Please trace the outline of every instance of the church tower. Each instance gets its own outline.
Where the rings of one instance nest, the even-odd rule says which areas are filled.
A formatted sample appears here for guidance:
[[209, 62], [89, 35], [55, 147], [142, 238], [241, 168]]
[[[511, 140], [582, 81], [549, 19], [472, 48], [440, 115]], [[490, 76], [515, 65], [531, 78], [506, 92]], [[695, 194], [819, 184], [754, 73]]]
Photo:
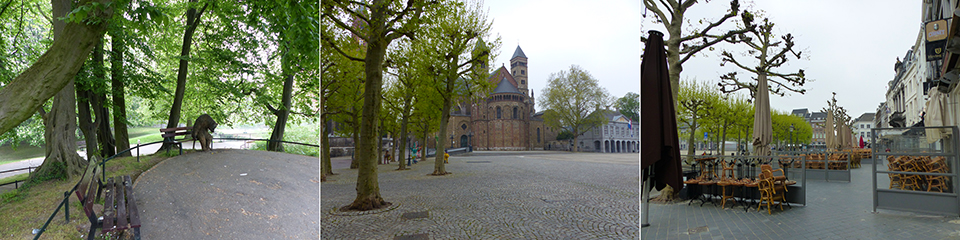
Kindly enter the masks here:
[[527, 58], [520, 47], [518, 46], [515, 51], [510, 61], [511, 63], [511, 73], [517, 81], [518, 85], [518, 89], [526, 96], [529, 96], [527, 85], [528, 76], [527, 67]]

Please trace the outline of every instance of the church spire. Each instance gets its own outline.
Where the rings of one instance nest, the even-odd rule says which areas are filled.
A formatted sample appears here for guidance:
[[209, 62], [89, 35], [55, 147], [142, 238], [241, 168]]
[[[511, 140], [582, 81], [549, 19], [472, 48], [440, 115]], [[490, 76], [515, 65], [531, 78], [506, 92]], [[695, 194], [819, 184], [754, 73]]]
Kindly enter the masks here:
[[511, 73], [516, 80], [518, 84], [518, 88], [524, 95], [528, 95], [527, 84], [527, 79], [528, 74], [527, 69], [527, 58], [520, 47], [518, 45], [510, 61], [511, 63]]

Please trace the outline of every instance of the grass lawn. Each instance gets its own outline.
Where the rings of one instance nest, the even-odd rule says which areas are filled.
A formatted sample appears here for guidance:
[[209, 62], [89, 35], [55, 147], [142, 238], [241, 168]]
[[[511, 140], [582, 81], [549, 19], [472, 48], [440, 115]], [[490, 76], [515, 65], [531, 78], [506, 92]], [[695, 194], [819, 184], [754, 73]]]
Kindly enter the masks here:
[[[52, 180], [35, 184], [5, 193], [0, 194], [0, 223], [0, 239], [31, 239], [35, 236], [30, 232], [43, 226], [43, 225], [63, 199], [63, 193], [72, 188], [80, 179], [80, 175], [64, 180]], [[63, 208], [59, 211], [42, 236], [45, 239], [78, 239], [88, 231], [90, 225], [75, 194], [70, 194], [69, 205], [70, 222], [65, 223]], [[111, 160], [106, 163], [106, 174], [108, 178], [113, 176], [130, 175], [135, 181], [141, 173], [169, 157], [165, 153], [141, 156], [141, 162], [137, 162], [136, 157], [124, 157]], [[0, 181], [8, 181], [12, 178], [6, 178]]]
[[[44, 157], [45, 151], [42, 147], [29, 146], [29, 144], [23, 143], [15, 150], [9, 145], [0, 146], [0, 165], [8, 163], [16, 162], [28, 159], [40, 157]], [[128, 134], [132, 146], [136, 145], [138, 138], [142, 143], [146, 143], [163, 140], [157, 127], [136, 127], [134, 128], [128, 128]]]
[[45, 152], [43, 148], [39, 147], [31, 146], [25, 143], [18, 145], [16, 151], [9, 145], [5, 145], [0, 148], [0, 165], [13, 162], [16, 162], [32, 158], [44, 157]]

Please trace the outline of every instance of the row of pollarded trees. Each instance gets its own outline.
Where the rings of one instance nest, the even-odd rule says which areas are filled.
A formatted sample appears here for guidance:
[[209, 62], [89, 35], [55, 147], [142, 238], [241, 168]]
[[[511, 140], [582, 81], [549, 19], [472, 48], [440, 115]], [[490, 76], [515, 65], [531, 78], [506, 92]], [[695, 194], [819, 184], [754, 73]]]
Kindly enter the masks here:
[[[463, 99], [473, 99], [481, 96], [470, 93], [488, 92], [491, 86], [486, 80], [488, 74], [483, 66], [490, 66], [491, 55], [499, 46], [499, 39], [489, 37], [491, 24], [479, 3], [376, 0], [368, 3], [351, 1], [324, 0], [322, 4], [322, 43], [321, 60], [323, 79], [321, 94], [321, 114], [324, 122], [335, 121], [344, 124], [346, 132], [352, 132], [356, 146], [353, 167], [358, 167], [357, 196], [353, 202], [343, 208], [353, 210], [369, 210], [391, 205], [380, 196], [377, 178], [377, 163], [380, 158], [380, 139], [384, 136], [403, 138], [414, 133], [426, 139], [432, 139], [426, 134], [438, 131], [444, 137], [452, 105]], [[329, 147], [325, 145], [322, 151], [321, 178], [333, 173], [330, 167]], [[442, 158], [444, 154], [437, 154], [433, 175], [447, 175]], [[323, 129], [321, 142], [327, 141], [330, 129]], [[443, 152], [445, 141], [438, 141], [437, 152]], [[405, 141], [398, 141], [401, 151], [406, 148]], [[394, 156], [404, 156], [405, 152], [399, 152]]]
[[[292, 114], [309, 118], [316, 115], [318, 75], [317, 56], [319, 22], [313, 16], [319, 15], [319, 4], [307, 2], [248, 1], [232, 3], [193, 0], [185, 1], [72, 1], [56, 0], [49, 3], [34, 1], [0, 1], [0, 88], [0, 141], [18, 142], [27, 139], [46, 148], [46, 158], [34, 176], [71, 176], [80, 173], [86, 163], [77, 153], [75, 132], [79, 128], [87, 145], [88, 158], [110, 156], [129, 147], [126, 128], [129, 123], [127, 98], [142, 99], [138, 116], [137, 122], [167, 122], [168, 126], [189, 125], [193, 117], [207, 113], [228, 126], [236, 121], [264, 122], [273, 125], [272, 140], [282, 140], [285, 127]], [[270, 150], [282, 150], [281, 146], [272, 144]], [[292, 98], [294, 94], [307, 97]], [[38, 128], [44, 129], [40, 138]]]
[[[678, 124], [686, 129], [681, 136], [686, 142], [688, 146], [693, 146], [707, 133], [708, 137], [706, 141], [720, 146], [725, 141], [738, 141], [737, 149], [745, 148], [753, 133], [753, 117], [755, 109], [753, 102], [741, 94], [723, 95], [714, 86], [693, 80], [681, 82], [678, 103]], [[807, 144], [811, 142], [812, 128], [803, 117], [797, 116], [784, 111], [771, 110], [773, 144], [782, 147], [792, 143], [801, 144]], [[694, 155], [695, 148], [688, 147], [686, 155]], [[725, 148], [720, 148], [717, 154], [726, 155]], [[792, 124], [793, 131], [789, 130]]]

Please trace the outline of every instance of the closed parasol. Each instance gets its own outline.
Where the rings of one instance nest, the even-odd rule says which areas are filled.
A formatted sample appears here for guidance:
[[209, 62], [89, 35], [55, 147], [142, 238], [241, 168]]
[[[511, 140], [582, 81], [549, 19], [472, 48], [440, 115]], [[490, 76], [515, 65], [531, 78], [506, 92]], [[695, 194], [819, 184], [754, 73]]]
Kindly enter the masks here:
[[[641, 138], [641, 169], [645, 169], [643, 174], [645, 187], [641, 190], [646, 194], [643, 198], [645, 203], [649, 200], [648, 193], [649, 189], [646, 184], [652, 184], [659, 190], [663, 189], [666, 185], [670, 185], [673, 189], [678, 190], [682, 187], [682, 171], [679, 153], [679, 142], [675, 110], [671, 86], [669, 80], [667, 63], [663, 40], [663, 34], [656, 31], [650, 31], [644, 50], [641, 66], [641, 114], [640, 134]], [[648, 211], [643, 211], [643, 225], [647, 225]], [[644, 204], [644, 210], [649, 209], [649, 204]]]
[[767, 76], [764, 74], [760, 74], [758, 78], [758, 84], [755, 93], [755, 110], [754, 121], [753, 144], [756, 156], [768, 156], [772, 153], [769, 147], [768, 147], [772, 140], [772, 123], [770, 109], [769, 93], [767, 81]]

